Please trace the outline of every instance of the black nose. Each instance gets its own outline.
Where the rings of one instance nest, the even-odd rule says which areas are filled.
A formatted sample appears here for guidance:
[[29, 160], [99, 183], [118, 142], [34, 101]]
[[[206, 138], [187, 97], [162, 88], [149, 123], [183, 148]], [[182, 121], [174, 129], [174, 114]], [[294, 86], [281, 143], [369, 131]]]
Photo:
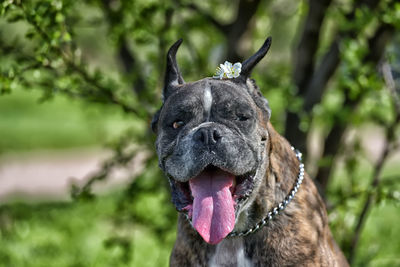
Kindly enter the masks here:
[[201, 128], [197, 130], [193, 137], [195, 141], [203, 145], [209, 146], [210, 145], [214, 145], [218, 143], [221, 138], [221, 134], [220, 133], [216, 128], [211, 127], [207, 127], [205, 128]]

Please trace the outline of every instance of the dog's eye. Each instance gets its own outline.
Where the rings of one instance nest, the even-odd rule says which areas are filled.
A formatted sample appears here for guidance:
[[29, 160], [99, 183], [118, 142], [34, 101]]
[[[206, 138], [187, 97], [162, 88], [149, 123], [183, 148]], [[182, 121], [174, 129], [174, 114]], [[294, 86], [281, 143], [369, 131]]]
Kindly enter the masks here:
[[175, 129], [177, 129], [183, 126], [184, 124], [184, 122], [179, 120], [174, 122], [173, 121], [172, 127]]
[[245, 121], [249, 120], [249, 116], [242, 114], [238, 114], [237, 116], [237, 120], [240, 121]]

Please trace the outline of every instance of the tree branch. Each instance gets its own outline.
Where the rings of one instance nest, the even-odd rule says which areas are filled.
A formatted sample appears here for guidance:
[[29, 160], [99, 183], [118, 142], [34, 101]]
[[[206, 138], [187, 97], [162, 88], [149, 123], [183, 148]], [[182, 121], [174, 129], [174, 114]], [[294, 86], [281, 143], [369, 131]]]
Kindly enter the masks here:
[[332, 1], [330, 0], [309, 0], [309, 10], [303, 27], [303, 31], [297, 48], [294, 55], [293, 81], [299, 90], [299, 95], [303, 95], [310, 78], [314, 70], [315, 53], [317, 52], [321, 29], [325, 17], [327, 8], [329, 7]]
[[164, 11], [164, 23], [163, 27], [161, 27], [159, 34], [160, 38], [159, 39], [159, 44], [158, 48], [159, 54], [158, 71], [160, 75], [158, 81], [158, 83], [161, 85], [158, 87], [162, 88], [162, 83], [164, 82], [164, 78], [165, 72], [164, 74], [165, 62], [165, 57], [161, 55], [166, 55], [167, 44], [163, 34], [171, 27], [174, 10], [175, 9], [169, 8]]
[[[135, 73], [134, 80], [132, 85], [132, 89], [138, 96], [143, 91], [145, 91], [147, 85], [141, 71], [141, 68], [138, 64], [134, 51], [129, 47], [127, 38], [124, 31], [120, 31], [117, 38], [118, 56], [124, 69], [125, 73], [131, 76]], [[111, 28], [113, 28], [123, 23], [123, 16], [119, 10], [114, 11], [111, 7], [113, 0], [102, 0], [102, 8], [105, 14]]]
[[[89, 175], [86, 179], [85, 183], [80, 186], [73, 183], [71, 187], [71, 192], [72, 198], [76, 199], [80, 197], [92, 197], [92, 188], [94, 184], [100, 182], [107, 180], [114, 169], [121, 167], [125, 168], [137, 158], [139, 158], [139, 154], [143, 153], [139, 147], [131, 150], [126, 149], [121, 145], [128, 146], [127, 143], [131, 140], [122, 139], [120, 143], [114, 150], [114, 155], [109, 158], [105, 160], [101, 163], [101, 167], [95, 172]], [[149, 156], [145, 153], [141, 156], [145, 159]], [[136, 172], [135, 176], [138, 174]], [[141, 161], [144, 159], [140, 159]]]
[[[298, 95], [304, 98], [303, 109], [307, 115], [316, 104], [320, 102], [327, 87], [327, 83], [335, 72], [340, 62], [340, 56], [339, 45], [341, 40], [346, 37], [358, 35], [356, 31], [339, 31], [333, 41], [328, 51], [323, 57], [317, 68], [314, 69], [314, 58], [317, 48], [319, 37], [320, 26], [314, 24], [318, 23], [321, 25], [330, 1], [326, 0], [322, 2], [315, 0], [310, 0], [309, 13], [304, 28], [302, 37], [299, 46], [298, 53], [304, 52], [304, 55], [298, 55], [296, 61], [293, 77], [294, 82], [298, 89]], [[292, 112], [288, 112], [286, 122], [285, 135], [292, 144], [303, 151], [307, 155], [307, 134], [299, 129], [300, 117], [298, 113]], [[356, 3], [350, 13], [345, 16], [348, 21], [353, 20], [357, 9], [364, 5], [371, 9], [376, 8], [380, 0], [365, 0]], [[306, 38], [310, 38], [314, 42], [308, 42]], [[313, 53], [310, 49], [314, 49]]]
[[[323, 58], [317, 69], [313, 75], [306, 89], [304, 105], [304, 109], [306, 112], [310, 112], [314, 106], [320, 102], [327, 87], [326, 86], [329, 80], [335, 72], [340, 62], [340, 56], [339, 45], [341, 40], [348, 37], [357, 37], [357, 32], [351, 31], [340, 31], [331, 45], [330, 48]], [[375, 38], [382, 38], [380, 41], [373, 38], [369, 40], [369, 46], [372, 52], [366, 57], [365, 62], [378, 62], [381, 57], [381, 52], [385, 46], [387, 38], [381, 34], [386, 32], [386, 28], [381, 26], [375, 34]], [[356, 10], [363, 5], [370, 9], [375, 9], [378, 5], [380, 1], [374, 0], [364, 0], [366, 1], [357, 3], [353, 11], [346, 16], [346, 20], [350, 21], [354, 19]]]
[[[400, 123], [400, 101], [399, 97], [396, 92], [395, 87], [395, 83], [393, 79], [390, 67], [388, 63], [384, 63], [382, 67], [382, 73], [388, 89], [392, 96], [395, 118], [386, 130], [385, 133], [385, 139], [383, 152], [381, 156], [375, 164], [371, 183], [369, 188], [374, 189], [379, 186], [381, 179], [380, 179], [383, 167], [391, 151], [391, 144], [396, 141], [395, 131], [397, 127]], [[361, 212], [354, 230], [354, 234], [352, 239], [351, 244], [349, 255], [349, 262], [351, 265], [354, 261], [358, 244], [362, 231], [364, 225], [369, 211], [374, 200], [374, 195], [372, 190], [367, 196], [365, 201]]]
[[[377, 64], [382, 57], [386, 46], [393, 34], [394, 30], [393, 26], [388, 24], [382, 24], [376, 31], [373, 37], [368, 40], [368, 45], [370, 53], [363, 59], [364, 64]], [[324, 150], [322, 158], [329, 158], [333, 161], [334, 156], [336, 155], [339, 149], [341, 141], [347, 127], [346, 123], [336, 119], [336, 122], [328, 134], [323, 146]], [[321, 193], [324, 194], [334, 164], [332, 163], [318, 168], [316, 176], [316, 181], [318, 181], [321, 187]], [[343, 106], [344, 107], [348, 108], [349, 112], [353, 112], [364, 95], [366, 91], [362, 91], [356, 98], [351, 98], [349, 94], [349, 90], [346, 90]], [[370, 57], [371, 54], [375, 56]]]
[[[338, 192], [337, 192], [333, 194], [341, 196], [339, 200], [338, 201], [327, 206], [328, 212], [336, 210], [340, 207], [344, 207], [343, 206], [348, 204], [348, 201], [359, 199], [369, 193], [372, 194], [376, 194], [383, 188], [393, 188], [400, 183], [400, 175], [391, 175], [389, 176], [381, 177], [379, 185], [376, 188], [360, 190], [352, 190], [350, 194], [346, 195], [343, 196], [342, 194]], [[391, 151], [395, 151], [395, 147], [394, 149], [392, 146]]]
[[180, 2], [181, 1], [176, 1], [178, 5], [184, 8], [187, 8], [195, 12], [201, 16], [205, 19], [209, 21], [212, 25], [222, 33], [224, 33], [227, 29], [226, 25], [225, 25], [221, 23], [212, 16], [211, 14], [199, 7], [194, 3], [185, 4]]
[[318, 66], [318, 70], [314, 73], [308, 86], [307, 86], [304, 98], [304, 109], [306, 112], [310, 112], [314, 106], [320, 102], [325, 91], [326, 85], [329, 80], [335, 72], [339, 65], [340, 61], [339, 40], [337, 38], [331, 45], [329, 50], [324, 56], [321, 62], [323, 62]]
[[240, 0], [237, 6], [235, 19], [230, 23], [226, 24], [222, 24], [217, 20], [209, 13], [199, 7], [195, 3], [185, 4], [180, 1], [181, 0], [176, 0], [177, 5], [183, 7], [189, 8], [190, 10], [194, 11], [208, 21], [225, 37], [227, 45], [227, 58], [232, 61], [242, 61], [243, 57], [239, 55], [238, 48], [239, 41], [243, 35], [247, 30], [251, 20], [255, 15], [261, 1], [262, 0]]
[[[309, 0], [309, 9], [305, 23], [303, 27], [303, 31], [294, 58], [294, 68], [292, 76], [293, 82], [298, 90], [297, 95], [302, 96], [306, 93], [308, 83], [314, 71], [315, 54], [316, 54], [319, 42], [321, 28], [323, 24], [323, 21], [326, 15], [326, 11], [332, 0], [317, 1], [319, 0]], [[300, 117], [296, 112], [288, 112], [287, 114], [285, 130], [285, 136], [292, 144], [306, 155], [308, 154], [306, 142], [307, 134], [299, 129]]]
[[240, 42], [239, 41], [243, 35], [247, 30], [249, 25], [257, 10], [261, 0], [240, 0], [237, 9], [237, 14], [235, 20], [231, 23], [226, 26], [227, 30], [225, 34], [225, 37], [227, 41], [227, 46], [228, 50], [227, 53], [227, 57], [234, 62], [237, 61], [242, 61], [243, 57], [239, 55], [238, 48]]
[[[37, 23], [25, 9], [22, 4], [19, 6], [24, 13], [26, 17], [26, 21], [33, 27], [42, 40], [48, 44], [58, 55], [63, 60], [64, 64], [72, 70], [77, 74], [88, 84], [92, 87], [99, 89], [95, 92], [91, 92], [95, 95], [97, 94], [97, 97], [103, 97], [108, 102], [119, 106], [126, 112], [133, 113], [137, 115], [141, 113], [133, 107], [128, 105], [119, 99], [110, 88], [106, 87], [99, 83], [97, 79], [91, 75], [80, 65], [76, 63], [74, 59], [70, 57], [71, 55], [65, 52], [62, 48], [58, 47], [52, 46], [52, 40], [42, 28]], [[64, 93], [72, 95], [71, 92], [63, 91]]]

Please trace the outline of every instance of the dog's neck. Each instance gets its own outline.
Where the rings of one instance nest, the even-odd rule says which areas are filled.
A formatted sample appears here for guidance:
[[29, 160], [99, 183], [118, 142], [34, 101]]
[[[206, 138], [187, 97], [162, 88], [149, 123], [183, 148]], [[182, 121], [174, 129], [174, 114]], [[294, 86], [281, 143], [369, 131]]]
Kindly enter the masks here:
[[[267, 129], [269, 140], [265, 148], [268, 159], [268, 166], [262, 166], [261, 169], [265, 170], [265, 174], [261, 181], [255, 198], [249, 207], [242, 212], [239, 216], [233, 237], [240, 233], [249, 233], [249, 230], [261, 228], [265, 225], [262, 221], [269, 221], [268, 218], [272, 211], [282, 204], [283, 200], [288, 199], [293, 190], [293, 187], [299, 182], [298, 177], [299, 177], [300, 163], [298, 155], [286, 140], [279, 135], [269, 123]], [[284, 212], [284, 210], [279, 210], [279, 212]], [[292, 200], [293, 195], [289, 201]], [[285, 209], [286, 205], [282, 208]]]
[[274, 204], [282, 200], [290, 191], [296, 180], [299, 169], [299, 161], [296, 157], [296, 153], [291, 148], [291, 146], [287, 140], [277, 133], [270, 123], [268, 124], [269, 142], [268, 148], [269, 162], [268, 170], [266, 173], [266, 187], [270, 187], [274, 190], [274, 194], [268, 194], [266, 197]]

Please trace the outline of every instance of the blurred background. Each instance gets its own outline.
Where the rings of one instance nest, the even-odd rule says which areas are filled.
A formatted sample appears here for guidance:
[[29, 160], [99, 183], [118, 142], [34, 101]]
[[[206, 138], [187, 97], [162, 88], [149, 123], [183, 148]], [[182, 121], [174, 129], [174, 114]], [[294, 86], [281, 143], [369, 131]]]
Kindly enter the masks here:
[[150, 0], [95, 0], [85, 1], [53, 0], [2, 0], [0, 7], [0, 266], [167, 266], [170, 252], [175, 238], [177, 214], [170, 200], [168, 184], [159, 170], [154, 149], [155, 136], [149, 128], [151, 117], [161, 105], [160, 98], [164, 73], [166, 50], [180, 37], [184, 42], [178, 53], [178, 61], [186, 82], [213, 75], [217, 66], [225, 61], [240, 62], [256, 51], [269, 35], [273, 40], [271, 50], [252, 74], [271, 105], [273, 126], [306, 156], [306, 169], [315, 180], [328, 208], [330, 224], [335, 238], [353, 266], [400, 266], [400, 99], [400, 3], [395, 0], [310, 0], [306, 1], [236, 0], [224, 1]]

